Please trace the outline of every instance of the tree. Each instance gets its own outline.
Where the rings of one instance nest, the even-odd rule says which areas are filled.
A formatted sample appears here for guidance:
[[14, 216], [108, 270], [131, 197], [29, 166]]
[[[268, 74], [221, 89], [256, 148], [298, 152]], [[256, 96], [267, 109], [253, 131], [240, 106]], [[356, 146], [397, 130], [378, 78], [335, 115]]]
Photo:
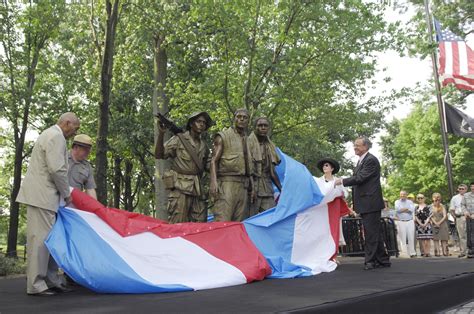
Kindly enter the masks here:
[[[160, 175], [165, 167], [156, 162], [151, 152], [157, 124], [152, 114], [160, 111], [167, 114], [179, 124], [185, 124], [187, 115], [198, 110], [207, 110], [213, 117], [217, 125], [210, 129], [211, 134], [230, 125], [233, 111], [240, 107], [247, 107], [253, 116], [266, 115], [273, 121], [273, 139], [283, 151], [303, 162], [314, 172], [316, 159], [327, 155], [343, 159], [344, 143], [353, 139], [356, 134], [372, 135], [382, 126], [382, 117], [392, 99], [367, 97], [377, 60], [375, 52], [398, 46], [397, 25], [386, 24], [382, 17], [383, 5], [359, 1], [235, 2], [160, 2], [145, 0], [124, 3], [112, 0], [107, 2], [67, 3], [51, 42], [42, 58], [48, 62], [38, 73], [46, 73], [35, 81], [34, 115], [29, 119], [31, 128], [41, 130], [55, 122], [54, 118], [66, 108], [75, 111], [81, 118], [81, 131], [90, 135], [97, 133], [97, 151], [91, 155], [91, 161], [95, 162], [101, 201], [131, 210], [151, 211], [155, 204], [160, 218], [166, 219], [166, 195], [160, 191]], [[29, 155], [29, 145], [21, 150], [24, 156]], [[158, 197], [153, 198], [154, 182]], [[2, 89], [1, 97], [9, 97]], [[115, 165], [109, 171], [108, 164]]]
[[9, 122], [13, 128], [14, 146], [14, 159], [13, 182], [10, 197], [10, 215], [7, 256], [17, 257], [16, 249], [18, 226], [19, 204], [15, 201], [20, 187], [21, 180], [22, 166], [24, 159], [25, 138], [32, 108], [36, 104], [34, 98], [36, 91], [37, 72], [41, 65], [41, 60], [47, 48], [47, 42], [57, 34], [58, 27], [65, 5], [55, 1], [42, 1], [37, 3], [29, 2], [23, 10], [14, 3], [5, 0], [1, 2], [2, 25], [1, 40], [3, 51], [1, 57], [1, 80], [4, 92], [0, 96], [4, 105], [4, 116]]
[[[441, 142], [439, 115], [436, 108], [429, 100], [429, 96], [435, 94], [435, 86], [433, 82], [430, 87], [417, 92], [423, 96], [415, 101], [416, 105], [408, 117], [401, 121], [395, 121], [388, 126], [388, 136], [382, 138], [384, 161], [384, 168], [387, 174], [388, 192], [392, 195], [398, 195], [399, 189], [405, 189], [413, 192], [417, 191], [430, 194], [434, 192], [441, 192], [447, 199], [447, 178], [444, 163], [444, 154]], [[460, 1], [452, 2], [433, 0], [430, 9], [432, 16], [441, 22], [444, 28], [447, 28], [464, 38], [472, 32], [473, 12], [474, 4], [470, 1]], [[406, 41], [410, 54], [425, 58], [437, 47], [430, 44], [427, 30], [424, 1], [409, 1], [417, 8], [417, 13], [407, 27]], [[473, 153], [473, 141], [469, 139], [457, 138], [451, 135], [448, 140], [452, 159], [453, 177], [455, 184], [465, 182], [465, 173], [472, 173], [473, 169], [472, 157]], [[452, 85], [442, 89], [442, 98], [450, 103], [461, 106], [472, 92], [455, 89]]]
[[101, 72], [101, 100], [99, 106], [99, 118], [96, 145], [97, 149], [96, 154], [96, 172], [97, 194], [98, 200], [104, 204], [108, 204], [107, 193], [107, 172], [108, 164], [107, 155], [108, 147], [107, 140], [109, 125], [109, 109], [111, 101], [111, 87], [113, 75], [114, 54], [115, 44], [115, 39], [121, 6], [120, 5], [120, 0], [111, 1], [107, 0], [105, 3], [106, 16], [104, 46], [101, 45], [100, 40], [97, 36], [94, 2], [91, 2], [91, 26], [97, 51], [98, 59], [100, 60]]
[[[444, 155], [440, 132], [439, 118], [436, 105], [418, 102], [407, 118], [399, 122], [399, 132], [391, 142], [383, 141], [384, 157], [389, 157], [391, 161], [391, 172], [388, 177], [388, 195], [395, 196], [402, 189], [410, 192], [430, 195], [435, 192], [441, 193], [445, 200], [449, 199], [446, 171], [444, 164]], [[463, 183], [467, 182], [466, 173], [474, 173], [474, 162], [471, 155], [474, 150], [474, 140], [450, 136], [450, 149], [452, 156], [454, 182]]]
[[[381, 17], [381, 6], [364, 4], [357, 2], [329, 2], [295, 3], [213, 3], [190, 6], [186, 24], [177, 23], [176, 31], [167, 36], [169, 73], [166, 87], [172, 117], [181, 121], [190, 112], [201, 109], [209, 110], [218, 123], [214, 130], [230, 125], [233, 111], [239, 107], [247, 107], [253, 116], [266, 115], [274, 121], [274, 135], [282, 134], [287, 139], [295, 133], [316, 129], [315, 137], [323, 137], [331, 133], [330, 143], [339, 146], [357, 133], [373, 134], [379, 126], [384, 106], [380, 99], [371, 99], [363, 103], [352, 100], [363, 98], [366, 91], [365, 82], [374, 72], [375, 61], [372, 57], [374, 51], [387, 49], [392, 41], [387, 39], [393, 30], [386, 25]], [[284, 146], [286, 141], [276, 142]]]

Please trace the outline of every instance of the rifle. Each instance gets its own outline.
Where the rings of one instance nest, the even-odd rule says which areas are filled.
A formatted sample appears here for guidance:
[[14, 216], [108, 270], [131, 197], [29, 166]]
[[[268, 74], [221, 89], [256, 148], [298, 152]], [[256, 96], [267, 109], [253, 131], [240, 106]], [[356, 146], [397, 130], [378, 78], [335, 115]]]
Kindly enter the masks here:
[[167, 128], [174, 134], [182, 133], [184, 132], [182, 128], [178, 127], [174, 122], [170, 120], [166, 117], [160, 113], [158, 113], [155, 115], [159, 120], [161, 125]]
[[170, 120], [160, 113], [157, 113], [156, 116], [160, 121], [161, 124], [165, 127], [169, 129], [172, 133], [178, 137], [188, 153], [191, 157], [193, 161], [196, 165], [199, 171], [200, 176], [204, 171], [204, 167], [203, 163], [199, 158], [195, 150], [183, 137], [184, 130], [176, 125], [173, 121]]

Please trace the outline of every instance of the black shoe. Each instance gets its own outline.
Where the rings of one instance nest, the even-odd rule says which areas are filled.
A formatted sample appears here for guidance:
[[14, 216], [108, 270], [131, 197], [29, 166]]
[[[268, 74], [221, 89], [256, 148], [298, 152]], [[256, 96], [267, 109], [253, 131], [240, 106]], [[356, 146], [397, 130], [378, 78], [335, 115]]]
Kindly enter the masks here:
[[391, 263], [389, 262], [383, 262], [385, 263], [381, 263], [377, 264], [377, 268], [387, 268], [391, 267]]
[[371, 270], [376, 269], [376, 266], [374, 264], [370, 263], [369, 263], [365, 265], [364, 270]]
[[60, 285], [61, 286], [56, 286], [49, 289], [58, 293], [66, 293], [74, 291], [73, 289], [66, 287], [68, 286]]
[[58, 294], [59, 293], [51, 289], [48, 289], [38, 293], [28, 293], [28, 295], [32, 296], [45, 297], [50, 296], [54, 296]]

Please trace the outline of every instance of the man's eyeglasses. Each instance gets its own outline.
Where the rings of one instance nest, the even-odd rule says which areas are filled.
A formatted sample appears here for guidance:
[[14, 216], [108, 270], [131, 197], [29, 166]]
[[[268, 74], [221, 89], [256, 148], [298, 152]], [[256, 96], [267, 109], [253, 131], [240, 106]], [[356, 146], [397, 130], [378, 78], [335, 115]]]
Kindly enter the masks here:
[[424, 199], [424, 197], [417, 197], [417, 199]]

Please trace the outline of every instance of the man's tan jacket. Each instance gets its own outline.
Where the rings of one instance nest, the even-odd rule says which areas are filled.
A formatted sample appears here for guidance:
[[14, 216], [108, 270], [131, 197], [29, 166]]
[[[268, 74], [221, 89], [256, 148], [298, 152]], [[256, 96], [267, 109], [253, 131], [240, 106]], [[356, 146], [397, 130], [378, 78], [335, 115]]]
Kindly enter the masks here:
[[28, 169], [23, 181], [16, 200], [17, 202], [45, 209], [51, 210], [57, 212], [60, 199], [70, 196], [69, 186], [67, 172], [68, 174], [67, 149], [66, 140], [59, 126], [55, 125], [45, 130], [38, 138], [34, 146], [29, 163]]

